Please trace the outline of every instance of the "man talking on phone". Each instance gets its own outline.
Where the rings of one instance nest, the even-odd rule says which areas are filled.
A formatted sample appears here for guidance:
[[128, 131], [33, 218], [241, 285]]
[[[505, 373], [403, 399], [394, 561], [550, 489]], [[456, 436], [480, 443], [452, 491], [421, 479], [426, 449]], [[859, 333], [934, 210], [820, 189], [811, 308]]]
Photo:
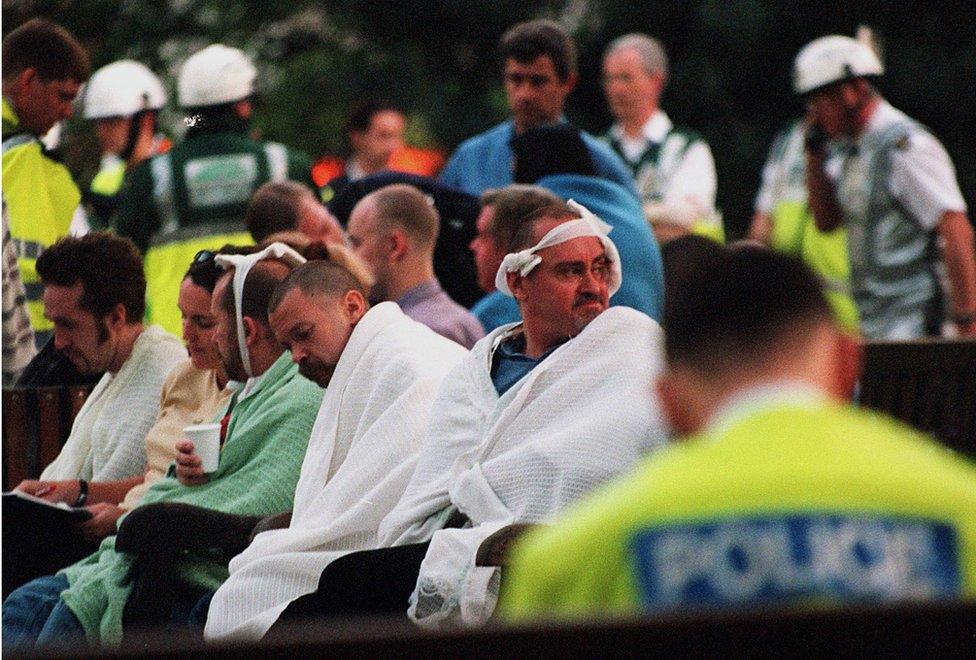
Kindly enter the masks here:
[[[846, 224], [853, 296], [861, 319], [861, 333], [868, 339], [910, 339], [941, 334], [945, 319], [952, 319], [960, 335], [976, 337], [976, 254], [966, 206], [958, 186], [952, 162], [941, 143], [924, 127], [887, 103], [871, 82], [884, 73], [882, 63], [870, 46], [847, 36], [832, 35], [813, 40], [798, 53], [794, 65], [794, 88], [806, 100], [809, 126], [806, 138], [806, 180], [809, 203], [818, 227], [825, 232]], [[939, 280], [943, 262], [949, 290], [948, 305], [943, 299]]]

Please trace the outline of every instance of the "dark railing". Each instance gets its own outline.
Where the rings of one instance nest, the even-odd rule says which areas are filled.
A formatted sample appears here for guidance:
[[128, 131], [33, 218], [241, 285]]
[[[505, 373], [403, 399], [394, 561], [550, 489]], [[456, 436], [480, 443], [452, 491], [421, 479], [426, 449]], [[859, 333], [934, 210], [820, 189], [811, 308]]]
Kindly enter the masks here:
[[56, 458], [69, 434], [74, 419], [92, 390], [91, 386], [73, 386], [69, 387], [4, 388], [2, 396], [3, 418], [2, 428], [3, 448], [3, 490], [9, 490], [25, 479], [38, 477], [44, 468]]
[[976, 459], [976, 340], [923, 340], [907, 342], [872, 342], [864, 345], [864, 366], [859, 398], [859, 405], [882, 411], [936, 437], [941, 442], [972, 459]]

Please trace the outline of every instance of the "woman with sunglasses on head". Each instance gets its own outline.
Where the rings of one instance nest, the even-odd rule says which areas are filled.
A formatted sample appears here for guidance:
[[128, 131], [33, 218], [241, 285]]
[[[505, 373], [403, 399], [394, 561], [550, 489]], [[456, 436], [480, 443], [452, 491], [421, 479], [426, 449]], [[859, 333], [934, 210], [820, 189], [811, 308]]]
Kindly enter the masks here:
[[[204, 250], [196, 255], [180, 286], [178, 304], [182, 318], [182, 332], [189, 360], [173, 369], [162, 388], [160, 411], [156, 421], [146, 436], [147, 469], [143, 475], [124, 480], [108, 482], [53, 481], [39, 484], [43, 499], [53, 502], [77, 502], [83, 489], [86, 493], [85, 504], [93, 517], [76, 525], [77, 529], [56, 529], [52, 525], [33, 531], [46, 537], [52, 542], [41, 544], [39, 538], [25, 539], [24, 547], [33, 551], [14, 554], [23, 556], [4, 558], [4, 572], [13, 571], [13, 576], [4, 575], [4, 593], [38, 576], [50, 574], [91, 553], [104, 537], [115, 533], [119, 518], [139, 504], [146, 490], [165, 475], [176, 456], [175, 444], [183, 438], [183, 427], [212, 421], [226, 404], [231, 393], [217, 350], [214, 334], [215, 324], [210, 305], [214, 286], [223, 272], [214, 262], [215, 252]], [[220, 252], [245, 253], [254, 249], [225, 246]], [[39, 547], [49, 548], [49, 552], [36, 553]]]

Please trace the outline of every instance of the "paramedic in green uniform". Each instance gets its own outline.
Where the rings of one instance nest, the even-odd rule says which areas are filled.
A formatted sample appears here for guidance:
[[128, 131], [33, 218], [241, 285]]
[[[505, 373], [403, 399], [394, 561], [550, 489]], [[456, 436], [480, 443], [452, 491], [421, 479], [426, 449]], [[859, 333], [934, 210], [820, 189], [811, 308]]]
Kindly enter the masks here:
[[615, 121], [604, 138], [632, 171], [645, 215], [660, 243], [691, 232], [704, 235], [720, 242], [725, 240], [719, 212], [715, 208], [717, 181], [714, 161], [708, 144], [695, 132], [673, 125], [671, 119], [658, 106], [667, 81], [669, 62], [665, 51], [659, 40], [637, 33], [622, 36], [610, 43], [605, 52], [603, 62], [603, 82], [605, 95]]
[[166, 153], [153, 157], [126, 176], [116, 223], [117, 232], [130, 237], [144, 251], [147, 282], [147, 317], [172, 332], [179, 331], [181, 318], [176, 303], [180, 283], [188, 265], [200, 250], [216, 250], [225, 244], [248, 245], [253, 242], [243, 220], [251, 195], [265, 182], [292, 179], [312, 187], [311, 160], [281, 144], [254, 140], [248, 134], [257, 71], [251, 61], [238, 49], [214, 43], [189, 57], [181, 68], [177, 83], [178, 103], [186, 114], [188, 129], [184, 141]]

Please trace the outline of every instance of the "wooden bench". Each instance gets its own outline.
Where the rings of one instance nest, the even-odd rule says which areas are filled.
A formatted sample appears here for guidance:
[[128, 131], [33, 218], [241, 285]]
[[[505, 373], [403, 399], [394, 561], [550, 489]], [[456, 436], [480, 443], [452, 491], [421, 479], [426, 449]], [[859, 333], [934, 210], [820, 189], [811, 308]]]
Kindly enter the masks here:
[[3, 490], [9, 490], [25, 479], [37, 478], [46, 466], [56, 458], [68, 436], [75, 417], [92, 391], [92, 386], [71, 386], [66, 387], [16, 388], [4, 388], [2, 394], [2, 414]]
[[858, 401], [861, 406], [882, 411], [934, 436], [948, 446], [972, 458], [976, 458], [976, 340], [948, 340], [932, 339], [906, 342], [870, 342], [864, 345], [864, 366]]

